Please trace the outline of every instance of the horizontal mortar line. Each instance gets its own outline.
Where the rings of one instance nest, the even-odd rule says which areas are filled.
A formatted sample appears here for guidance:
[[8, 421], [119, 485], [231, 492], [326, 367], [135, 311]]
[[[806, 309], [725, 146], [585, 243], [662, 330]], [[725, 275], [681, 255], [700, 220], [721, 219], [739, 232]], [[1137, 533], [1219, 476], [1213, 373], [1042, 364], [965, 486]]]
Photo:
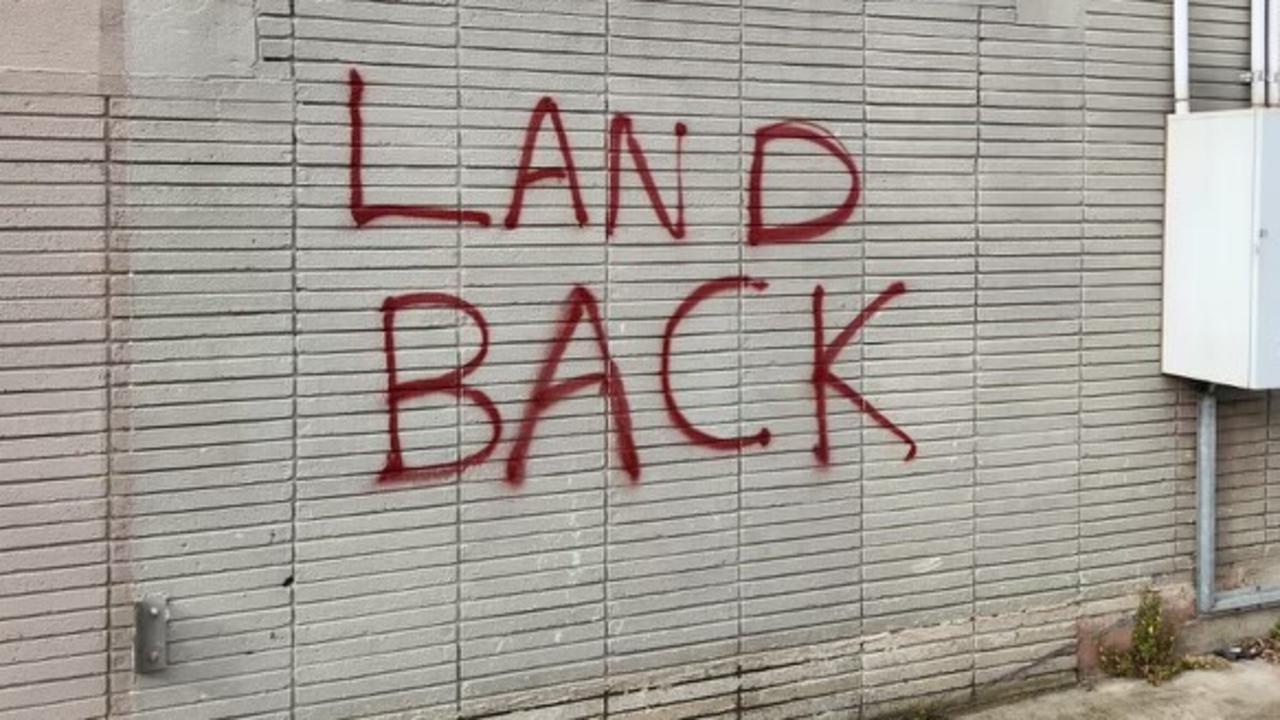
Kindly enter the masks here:
[[[91, 646], [91, 649], [72, 649], [62, 654], [33, 658], [12, 660], [0, 664], [0, 668], [28, 663], [42, 663], [65, 659], [100, 657], [103, 650], [96, 647], [96, 643], [85, 643]], [[72, 631], [60, 636], [69, 639], [78, 636], [90, 636], [85, 639], [96, 640], [93, 636], [98, 634], [98, 631], [85, 630], [83, 631]], [[0, 644], [0, 648], [7, 644], [16, 645], [29, 643], [29, 641], [19, 639]]]
[[[49, 588], [42, 588], [24, 593], [14, 593], [1, 596], [10, 601], [19, 601], [24, 598], [37, 599], [43, 594], [51, 592], [59, 592], [79, 590], [101, 587], [100, 582], [87, 585], [68, 585]], [[43, 566], [35, 568], [13, 570], [13, 569], [6, 570], [6, 574], [17, 575], [33, 575], [41, 573], [66, 571], [71, 570], [80, 570], [97, 569], [101, 567], [101, 563], [61, 566]]]
[[[312, 61], [312, 70], [335, 68], [332, 80], [310, 79], [298, 81], [301, 88], [346, 87], [345, 73], [335, 71], [340, 68], [366, 69], [365, 75], [370, 75], [379, 68], [434, 70], [453, 70], [453, 67], [401, 65], [392, 66], [379, 63], [348, 62], [336, 60]], [[697, 82], [736, 85], [736, 80], [727, 76], [659, 75], [625, 74], [616, 72], [607, 76], [606, 80], [657, 80], [693, 83]], [[782, 85], [817, 89], [826, 88], [862, 88], [862, 83], [816, 79], [800, 80], [760, 80], [747, 81], [748, 87], [757, 84], [763, 86]], [[692, 94], [622, 93], [623, 96], [674, 98], [684, 97], [709, 102], [738, 103], [738, 94]], [[365, 78], [366, 87], [440, 89], [440, 85], [382, 78], [374, 76]], [[501, 90], [518, 90], [538, 95], [536, 87], [529, 84], [504, 85], [474, 84], [461, 87], [464, 92], [481, 94], [490, 93], [495, 94]], [[600, 72], [571, 72], [560, 69], [535, 69], [519, 71], [516, 76], [578, 76], [596, 79], [602, 78]], [[557, 97], [601, 99], [606, 91], [574, 89], [557, 93]], [[451, 106], [392, 103], [379, 103], [376, 97], [365, 103], [365, 107], [390, 107], [451, 109]], [[497, 72], [505, 69], [497, 64], [465, 65], [458, 72]], [[300, 103], [303, 107], [316, 106], [341, 106], [336, 101], [320, 99], [305, 99]], [[584, 110], [565, 108], [560, 111], [565, 115], [582, 114]], [[471, 111], [505, 109], [500, 106], [467, 109]], [[829, 69], [847, 69], [846, 65], [824, 66]], [[769, 68], [774, 65], [762, 63], [747, 63]], [[728, 62], [725, 67], [737, 67], [737, 62]], [[752, 101], [761, 99], [747, 97], [743, 100]], [[809, 68], [814, 66], [798, 65], [793, 67]]]
[[[273, 16], [283, 18], [288, 17], [298, 25], [315, 28], [319, 23], [331, 23], [337, 25], [359, 27], [370, 29], [382, 27], [389, 28], [431, 30], [458, 30], [461, 26], [455, 21], [442, 20], [435, 22], [425, 19], [420, 21], [372, 16], [356, 16], [336, 14], [324, 14], [325, 8], [320, 5], [311, 8], [293, 11], [287, 16]], [[310, 35], [302, 33], [295, 27], [289, 35], [278, 37], [282, 40], [291, 37], [296, 41], [336, 39], [351, 42], [361, 42], [359, 38], [353, 38], [349, 35]], [[410, 47], [429, 47], [447, 49], [454, 47], [451, 43], [437, 45], [414, 45]], [[557, 34], [566, 35], [588, 35], [592, 33], [561, 30]], [[406, 5], [397, 3], [392, 6], [404, 10]], [[438, 11], [442, 6], [424, 6]]]
[[[354, 619], [371, 621], [384, 619], [389, 616], [394, 616], [415, 613], [415, 619], [411, 620], [407, 627], [397, 627], [390, 631], [399, 632], [411, 630], [441, 629], [450, 630], [454, 623], [454, 612], [440, 612], [434, 623], [418, 623], [424, 614], [430, 615], [435, 613], [421, 613], [422, 607], [408, 607], [395, 610], [359, 615], [355, 618], [349, 617], [341, 617], [329, 620], [298, 624], [297, 636], [311, 634], [302, 631], [351, 624]], [[342, 642], [361, 639], [364, 635], [357, 635], [311, 641], [300, 639], [299, 647], [322, 646], [331, 642]], [[425, 606], [427, 610], [445, 609], [450, 611], [453, 606], [446, 604], [434, 606]]]
[[[129, 156], [131, 150], [148, 149], [159, 146], [196, 147], [215, 151], [228, 148], [245, 149], [272, 149], [291, 154], [294, 148], [288, 139], [258, 141], [241, 138], [175, 138], [135, 137], [125, 135], [110, 137], [109, 142], [121, 152], [108, 162], [112, 168], [124, 168], [134, 163]], [[252, 162], [264, 166], [285, 168], [290, 166], [289, 160], [268, 160], [260, 159]], [[282, 125], [281, 131], [290, 127]]]

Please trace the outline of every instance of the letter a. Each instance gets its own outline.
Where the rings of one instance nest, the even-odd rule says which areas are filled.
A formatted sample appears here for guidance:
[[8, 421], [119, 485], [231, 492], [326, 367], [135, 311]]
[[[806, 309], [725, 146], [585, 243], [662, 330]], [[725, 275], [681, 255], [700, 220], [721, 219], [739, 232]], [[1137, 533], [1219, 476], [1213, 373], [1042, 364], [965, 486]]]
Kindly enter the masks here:
[[[523, 482], [528, 451], [540, 416], [552, 405], [589, 386], [598, 385], [607, 397], [618, 439], [618, 446], [622, 464], [633, 482], [639, 480], [640, 464], [632, 435], [630, 411], [621, 373], [609, 353], [606, 336], [596, 300], [588, 289], [580, 285], [573, 288], [565, 303], [558, 329], [526, 403], [524, 414], [506, 466], [506, 481], [516, 487]], [[584, 314], [594, 334], [598, 351], [605, 367], [604, 371], [582, 375], [556, 382], [555, 373]]]
[[[526, 130], [521, 155], [508, 212], [504, 222], [506, 228], [513, 229], [518, 226], [527, 187], [541, 181], [564, 179], [568, 185], [577, 223], [581, 227], [586, 225], [588, 217], [582, 198], [571, 150], [557, 105], [551, 97], [542, 97], [532, 111]], [[549, 117], [555, 133], [563, 165], [556, 167], [532, 169], [531, 165], [538, 135], [545, 117]]]

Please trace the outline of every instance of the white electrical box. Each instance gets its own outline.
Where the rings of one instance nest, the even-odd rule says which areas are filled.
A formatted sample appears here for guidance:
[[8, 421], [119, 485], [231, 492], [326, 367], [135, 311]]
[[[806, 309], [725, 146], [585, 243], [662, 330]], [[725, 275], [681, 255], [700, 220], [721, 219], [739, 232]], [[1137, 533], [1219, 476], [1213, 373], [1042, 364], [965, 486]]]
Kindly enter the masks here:
[[1170, 115], [1168, 128], [1163, 289], [1162, 366], [1164, 373], [1248, 389], [1280, 388], [1280, 109], [1257, 109]]

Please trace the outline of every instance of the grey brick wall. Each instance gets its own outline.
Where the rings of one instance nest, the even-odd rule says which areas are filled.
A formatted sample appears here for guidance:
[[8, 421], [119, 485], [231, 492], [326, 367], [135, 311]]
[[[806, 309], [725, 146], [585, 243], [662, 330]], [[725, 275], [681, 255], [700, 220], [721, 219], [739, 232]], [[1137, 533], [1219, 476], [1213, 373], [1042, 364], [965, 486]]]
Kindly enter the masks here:
[[[1077, 622], [1130, 608], [1139, 587], [1186, 588], [1194, 556], [1194, 388], [1159, 373], [1163, 126], [1170, 104], [1171, 3], [1161, 0], [688, 0], [382, 2], [371, 0], [246, 0], [193, 6], [102, 0], [86, 71], [71, 60], [0, 50], [0, 720], [47, 718], [792, 717], [856, 717], [1074, 680]], [[488, 356], [465, 381], [488, 394], [504, 421], [502, 441], [488, 461], [441, 479], [379, 484], [389, 447], [383, 300], [424, 291], [463, 297], [488, 320]], [[861, 202], [849, 222], [807, 243], [749, 245], [748, 179], [757, 128], [800, 117], [830, 131], [861, 169]], [[1224, 586], [1277, 579], [1280, 408], [1269, 394], [1226, 393], [1220, 410], [1220, 578]], [[505, 483], [507, 458], [572, 285], [590, 288], [626, 391], [641, 474], [633, 483], [613, 406], [590, 385], [541, 415], [521, 486]], [[1193, 89], [1197, 111], [1247, 103], [1248, 0], [1193, 2]], [[398, 416], [406, 463], [442, 463], [483, 450], [492, 429], [472, 397], [438, 393], [403, 403]], [[801, 221], [840, 203], [849, 175], [816, 145], [778, 140], [766, 164], [768, 222]], [[572, 151], [588, 221], [579, 225], [563, 181], [531, 185], [516, 230], [502, 228], [531, 111], [542, 96], [555, 98]], [[477, 356], [482, 334], [466, 314], [417, 307], [395, 315], [395, 356], [401, 381], [438, 375]], [[831, 367], [919, 446], [909, 461], [903, 440], [828, 386], [830, 466], [815, 460], [813, 290], [824, 288], [824, 346], [897, 281], [907, 287], [859, 328]], [[677, 125], [681, 122], [686, 234], [675, 240], [658, 220], [625, 150], [617, 228], [607, 236], [607, 128], [614, 113], [628, 114], [663, 201], [674, 213]], [[698, 305], [679, 327], [671, 355], [671, 389], [692, 424], [724, 438], [770, 431], [770, 442], [723, 451], [692, 445], [664, 405], [658, 358], [669, 316], [701, 282], [741, 274], [769, 286], [732, 285]], [[367, 203], [430, 204], [489, 211], [493, 226], [386, 217], [358, 228], [350, 211], [353, 69], [363, 78], [363, 186]], [[132, 601], [149, 592], [172, 598], [171, 669], [153, 677], [132, 673]], [[601, 371], [587, 322], [583, 321], [555, 377]], [[77, 5], [52, 1], [23, 32], [56, 32]], [[560, 165], [551, 124], [543, 123], [533, 164]]]

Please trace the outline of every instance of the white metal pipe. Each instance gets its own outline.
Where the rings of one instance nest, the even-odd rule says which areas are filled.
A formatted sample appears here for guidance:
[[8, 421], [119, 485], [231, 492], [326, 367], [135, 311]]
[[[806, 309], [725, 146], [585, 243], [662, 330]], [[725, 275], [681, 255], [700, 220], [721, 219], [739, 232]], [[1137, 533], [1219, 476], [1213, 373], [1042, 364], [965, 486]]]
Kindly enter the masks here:
[[1198, 404], [1196, 446], [1196, 597], [1198, 612], [1205, 614], [1215, 611], [1216, 591], [1215, 575], [1216, 563], [1216, 493], [1217, 405], [1214, 385], [1208, 385], [1202, 391]]
[[1268, 24], [1268, 5], [1272, 4], [1273, 0], [1251, 0], [1250, 29], [1250, 91], [1251, 104], [1256, 108], [1267, 104], [1267, 96]]
[[1265, 65], [1267, 106], [1280, 107], [1280, 0], [1266, 0], [1266, 60]]
[[1176, 113], [1182, 114], [1190, 112], [1190, 79], [1189, 24], [1190, 0], [1174, 0], [1173, 46], [1174, 50], [1174, 104]]

